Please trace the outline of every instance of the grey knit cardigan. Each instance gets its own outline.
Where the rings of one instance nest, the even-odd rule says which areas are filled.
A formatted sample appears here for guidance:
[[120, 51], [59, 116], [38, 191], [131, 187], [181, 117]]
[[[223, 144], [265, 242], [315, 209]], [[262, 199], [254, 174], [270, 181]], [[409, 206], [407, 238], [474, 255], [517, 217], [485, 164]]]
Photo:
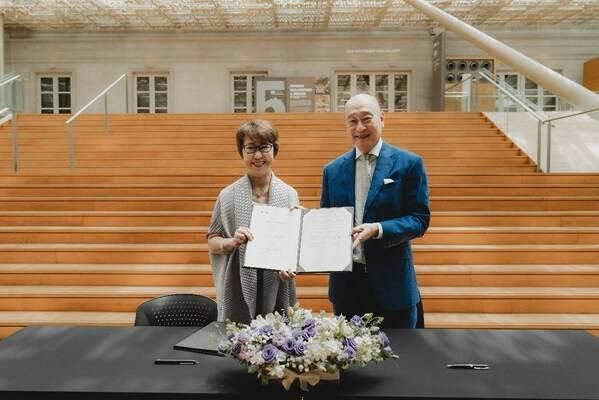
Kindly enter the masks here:
[[[210, 254], [210, 260], [216, 289], [218, 309], [218, 321], [225, 321], [229, 319], [233, 321], [247, 323], [255, 317], [257, 286], [257, 273], [255, 269], [243, 268], [246, 245], [242, 245], [231, 253], [222, 255], [216, 254]], [[249, 227], [253, 207], [251, 183], [247, 176], [243, 176], [238, 180], [222, 190], [216, 201], [207, 235], [219, 235], [226, 238], [231, 238], [238, 227]], [[263, 291], [262, 303], [264, 313], [284, 309], [296, 302], [295, 281], [285, 282], [280, 280], [276, 271], [264, 270]], [[297, 191], [272, 174], [269, 192], [269, 205], [280, 207], [292, 207], [300, 204]]]

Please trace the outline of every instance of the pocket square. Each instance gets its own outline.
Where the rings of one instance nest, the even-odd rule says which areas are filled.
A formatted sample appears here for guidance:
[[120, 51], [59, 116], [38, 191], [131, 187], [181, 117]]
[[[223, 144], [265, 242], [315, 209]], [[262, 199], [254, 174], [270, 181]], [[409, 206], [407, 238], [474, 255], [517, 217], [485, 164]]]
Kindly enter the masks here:
[[394, 180], [390, 178], [384, 178], [384, 185], [386, 185], [394, 182]]

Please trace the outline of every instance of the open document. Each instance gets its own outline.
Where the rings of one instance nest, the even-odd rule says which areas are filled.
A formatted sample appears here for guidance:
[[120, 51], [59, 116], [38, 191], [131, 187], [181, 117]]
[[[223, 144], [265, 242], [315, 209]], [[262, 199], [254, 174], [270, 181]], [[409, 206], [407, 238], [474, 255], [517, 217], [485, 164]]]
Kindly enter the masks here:
[[352, 248], [351, 231], [353, 224], [353, 208], [291, 209], [261, 205], [254, 205], [252, 215], [250, 229], [254, 236], [254, 240], [248, 242], [245, 257], [245, 267], [279, 270], [285, 270], [293, 272], [324, 272], [351, 271], [352, 265]]

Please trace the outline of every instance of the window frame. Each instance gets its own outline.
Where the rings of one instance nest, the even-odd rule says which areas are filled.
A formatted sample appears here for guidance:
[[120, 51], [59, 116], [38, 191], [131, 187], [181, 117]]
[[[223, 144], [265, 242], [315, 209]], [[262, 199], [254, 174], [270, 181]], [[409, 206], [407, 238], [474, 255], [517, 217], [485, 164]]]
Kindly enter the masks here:
[[[550, 92], [545, 88], [516, 71], [499, 71], [498, 73], [499, 79], [506, 84], [506, 76], [516, 76], [516, 87], [515, 89], [519, 96], [526, 98], [536, 104], [541, 106], [541, 111], [558, 111], [562, 109], [562, 105], [559, 98], [556, 94]], [[554, 104], [546, 108], [545, 105], [545, 100], [550, 98], [555, 99]], [[537, 88], [531, 89], [527, 89], [526, 86], [527, 80], [535, 84]], [[500, 112], [513, 111], [513, 108], [496, 107]], [[561, 70], [554, 70], [557, 72], [561, 74]], [[536, 93], [531, 93], [532, 90]]]
[[[36, 83], [37, 97], [36, 101], [37, 107], [37, 112], [40, 114], [72, 114], [73, 110], [73, 78], [71, 73], [67, 72], [40, 72], [36, 74]], [[59, 78], [65, 78], [69, 79], [69, 91], [59, 91]], [[42, 95], [52, 93], [52, 108], [43, 106], [42, 101]], [[42, 79], [47, 78], [52, 79], [52, 91], [50, 92], [42, 90]], [[69, 94], [69, 107], [60, 107], [60, 94]], [[42, 112], [45, 110], [52, 110], [52, 112]], [[69, 111], [67, 112], [60, 112], [62, 111]]]
[[[377, 94], [386, 92], [387, 96], [387, 108], [382, 104], [381, 109], [385, 112], [409, 112], [411, 100], [411, 71], [401, 70], [348, 71], [339, 70], [334, 72], [334, 100], [332, 105], [332, 109], [338, 112], [343, 111], [344, 105], [339, 104], [339, 98], [340, 94], [350, 95], [348, 99], [359, 93], [367, 93], [378, 98]], [[346, 76], [350, 75], [350, 88], [349, 92], [345, 91], [339, 92], [339, 76]], [[358, 91], [358, 76], [368, 76], [368, 91]], [[405, 76], [406, 82], [406, 90], [395, 91], [395, 81], [398, 76]], [[386, 91], [377, 90], [377, 76], [387, 76], [387, 87]], [[399, 94], [404, 94], [406, 98], [406, 107], [399, 109], [395, 97]]]
[[[150, 72], [133, 72], [133, 114], [154, 114], [171, 113], [171, 75], [167, 72], [159, 72], [154, 71]], [[148, 107], [138, 107], [138, 93], [148, 93], [149, 101]], [[167, 107], [156, 107], [156, 94], [166, 94]], [[147, 77], [149, 86], [147, 91], [138, 91], [138, 78], [143, 78]], [[156, 91], [156, 78], [166, 78], [166, 91]], [[147, 109], [148, 113], [139, 112], [140, 109]], [[157, 112], [156, 110], [164, 110], [164, 112]]]
[[[230, 71], [230, 113], [255, 113], [255, 78], [268, 77], [268, 70], [256, 70], [254, 71]], [[246, 90], [235, 90], [235, 77], [245, 77], [246, 81]], [[236, 93], [242, 93], [245, 92], [245, 97], [246, 105], [243, 107], [236, 107], [235, 102], [235, 97]]]

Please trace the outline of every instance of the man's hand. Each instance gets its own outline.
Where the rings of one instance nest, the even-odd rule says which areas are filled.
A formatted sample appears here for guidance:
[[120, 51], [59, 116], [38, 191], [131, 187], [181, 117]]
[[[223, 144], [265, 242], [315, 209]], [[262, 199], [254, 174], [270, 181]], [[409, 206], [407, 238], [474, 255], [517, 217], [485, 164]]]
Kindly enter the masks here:
[[364, 243], [366, 241], [374, 237], [378, 237], [379, 231], [378, 224], [374, 223], [367, 223], [354, 227], [352, 230], [352, 236], [353, 242], [352, 249], [356, 249], [360, 243]]

